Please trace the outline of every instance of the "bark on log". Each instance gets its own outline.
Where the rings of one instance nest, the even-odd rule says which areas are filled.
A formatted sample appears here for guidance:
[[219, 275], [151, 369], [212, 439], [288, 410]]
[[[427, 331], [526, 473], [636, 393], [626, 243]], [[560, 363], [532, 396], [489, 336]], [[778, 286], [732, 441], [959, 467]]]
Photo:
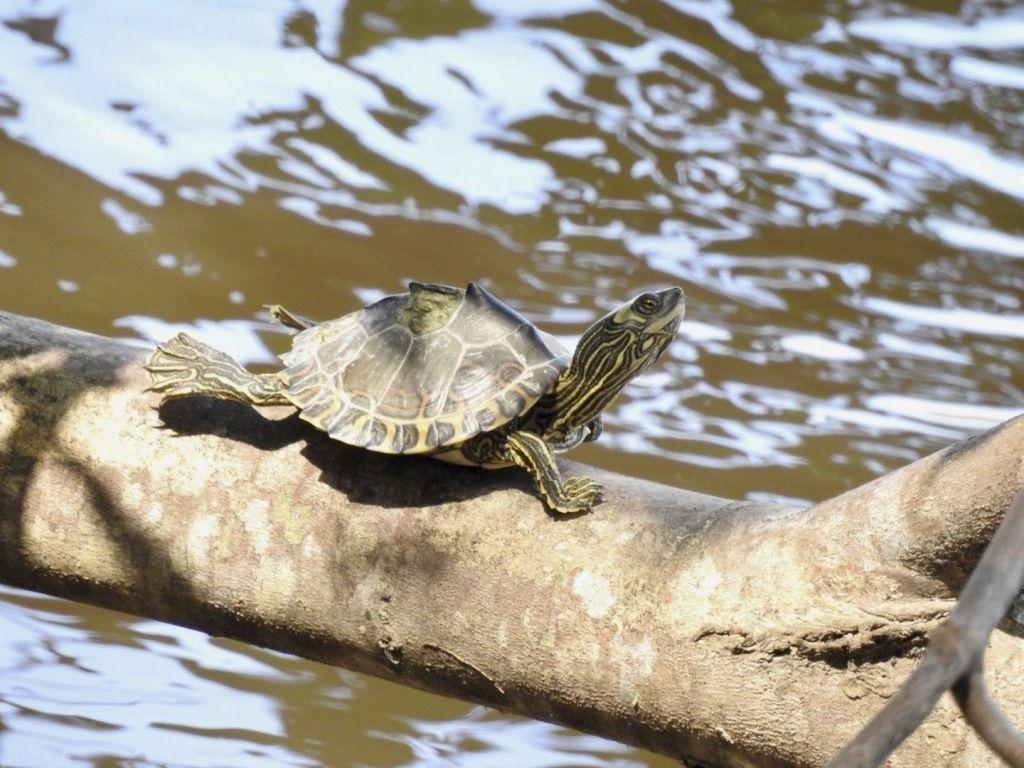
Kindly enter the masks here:
[[[591, 514], [569, 520], [548, 516], [520, 472], [463, 470], [431, 461], [376, 455], [332, 442], [281, 408], [270, 412], [201, 398], [169, 404], [157, 411], [136, 347], [0, 312], [0, 579], [8, 583], [174, 622], [614, 738], [708, 766], [820, 766], [857, 732], [910, 672], [931, 629], [947, 614], [959, 588], [1024, 479], [1024, 418], [1017, 418], [809, 510], [727, 500], [597, 471], [608, 500]], [[999, 762], [977, 741], [948, 696], [891, 760], [892, 766], [996, 766]], [[1012, 720], [1024, 723], [1024, 645], [1012, 633], [996, 632], [985, 657], [990, 690]]]

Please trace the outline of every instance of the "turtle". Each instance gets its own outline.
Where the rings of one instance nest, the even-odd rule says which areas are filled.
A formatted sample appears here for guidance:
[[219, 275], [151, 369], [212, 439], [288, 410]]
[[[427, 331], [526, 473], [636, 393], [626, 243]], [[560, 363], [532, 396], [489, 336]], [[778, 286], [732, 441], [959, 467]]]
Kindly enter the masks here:
[[335, 320], [318, 323], [276, 305], [266, 307], [274, 319], [295, 331], [291, 349], [281, 357], [285, 367], [276, 373], [253, 374], [222, 352], [182, 332], [156, 348], [145, 363], [154, 389], [166, 399], [202, 394], [254, 405], [293, 405], [302, 418], [341, 442], [386, 454], [426, 455], [455, 464], [491, 468], [518, 466], [529, 472], [550, 511], [569, 514], [586, 512], [602, 500], [602, 486], [585, 476], [562, 479], [554, 457], [602, 434], [601, 414], [629, 381], [656, 361], [673, 339], [685, 310], [683, 291], [677, 287], [645, 292], [601, 318], [584, 333], [573, 353], [474, 281], [464, 289], [434, 283], [410, 282], [408, 292], [389, 296]]

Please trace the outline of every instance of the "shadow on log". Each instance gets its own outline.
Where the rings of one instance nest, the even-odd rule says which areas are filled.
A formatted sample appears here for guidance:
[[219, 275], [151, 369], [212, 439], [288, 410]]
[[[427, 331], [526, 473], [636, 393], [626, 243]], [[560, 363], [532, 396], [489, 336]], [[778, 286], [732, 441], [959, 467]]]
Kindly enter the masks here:
[[[571, 519], [548, 516], [521, 472], [460, 470], [434, 461], [376, 455], [332, 442], [281, 408], [261, 412], [233, 403], [194, 398], [155, 409], [137, 348], [0, 312], [0, 578], [12, 584], [194, 627], [640, 745], [702, 766], [821, 766], [875, 714], [909, 674], [1024, 480], [1024, 419], [1018, 418], [809, 510], [726, 500], [598, 471], [591, 473], [607, 488], [607, 501], [590, 514]], [[998, 766], [947, 697], [890, 760], [893, 766]], [[985, 656], [988, 685], [1010, 719], [1024, 723], [1024, 644], [1014, 635], [996, 631]]]

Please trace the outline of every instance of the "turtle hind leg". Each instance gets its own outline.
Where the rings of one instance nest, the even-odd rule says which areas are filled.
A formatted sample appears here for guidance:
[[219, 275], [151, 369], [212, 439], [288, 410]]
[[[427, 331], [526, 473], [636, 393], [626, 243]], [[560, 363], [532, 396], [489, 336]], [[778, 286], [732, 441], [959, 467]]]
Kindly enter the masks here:
[[551, 450], [547, 443], [538, 435], [525, 431], [515, 431], [507, 436], [503, 452], [509, 460], [528, 471], [533, 476], [541, 495], [550, 509], [561, 514], [576, 514], [588, 511], [602, 500], [602, 486], [588, 477], [573, 477], [563, 481]]
[[226, 354], [181, 332], [169, 341], [158, 345], [145, 364], [153, 382], [150, 390], [162, 393], [166, 399], [197, 395], [204, 395], [256, 405], [291, 404], [285, 395], [286, 389], [278, 376], [252, 374]]

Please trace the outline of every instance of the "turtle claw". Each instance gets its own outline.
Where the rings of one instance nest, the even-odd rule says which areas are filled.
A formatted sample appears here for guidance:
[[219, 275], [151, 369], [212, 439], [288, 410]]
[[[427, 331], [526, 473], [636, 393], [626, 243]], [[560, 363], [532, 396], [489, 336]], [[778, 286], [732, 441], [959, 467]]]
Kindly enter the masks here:
[[154, 353], [152, 357], [156, 357], [159, 353], [178, 359], [187, 359], [187, 355], [177, 348], [177, 345], [188, 346], [187, 342], [189, 338], [185, 333], [180, 333], [170, 341], [166, 342], [158, 342], [156, 345], [157, 349]]
[[145, 390], [145, 391], [158, 393], [162, 395], [164, 400], [175, 399], [188, 396], [196, 393], [200, 390], [196, 387], [194, 382], [190, 383], [165, 378], [156, 382]]
[[553, 510], [562, 514], [578, 514], [588, 511], [603, 500], [603, 488], [600, 484], [588, 477], [579, 476], [567, 479], [563, 484], [558, 498], [550, 500], [550, 505]]
[[178, 386], [174, 386], [155, 390], [161, 393], [165, 401], [189, 396], [190, 395], [195, 394], [196, 390], [188, 387]]

